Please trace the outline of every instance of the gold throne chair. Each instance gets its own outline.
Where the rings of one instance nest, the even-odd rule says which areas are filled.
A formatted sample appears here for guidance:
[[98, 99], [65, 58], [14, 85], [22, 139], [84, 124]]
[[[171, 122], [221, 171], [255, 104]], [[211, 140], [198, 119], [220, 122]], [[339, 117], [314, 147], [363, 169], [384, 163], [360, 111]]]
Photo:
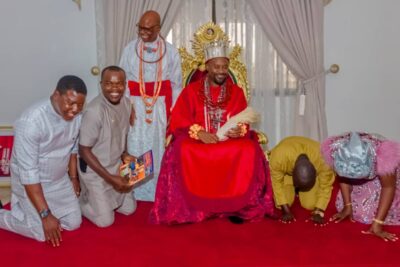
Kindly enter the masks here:
[[[198, 28], [194, 35], [194, 39], [192, 41], [192, 48], [194, 55], [190, 54], [184, 47], [179, 49], [182, 62], [183, 87], [186, 87], [190, 83], [199, 80], [206, 74], [205, 67], [204, 46], [209, 43], [221, 40], [229, 42], [229, 38], [220, 27], [212, 22], [208, 22]], [[242, 88], [246, 97], [247, 101], [249, 101], [250, 95], [249, 86], [246, 67], [240, 59], [242, 49], [240, 45], [236, 44], [229, 54], [230, 63], [229, 68], [229, 79]], [[257, 132], [259, 143], [267, 147], [268, 141], [268, 136], [261, 132]]]

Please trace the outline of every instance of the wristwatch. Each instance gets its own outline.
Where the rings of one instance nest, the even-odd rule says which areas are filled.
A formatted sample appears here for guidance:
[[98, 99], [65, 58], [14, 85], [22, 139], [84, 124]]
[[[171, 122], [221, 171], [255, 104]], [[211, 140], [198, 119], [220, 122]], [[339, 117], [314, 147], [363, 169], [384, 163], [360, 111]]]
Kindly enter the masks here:
[[44, 209], [40, 211], [39, 214], [41, 218], [42, 219], [43, 219], [49, 216], [51, 213], [50, 209]]

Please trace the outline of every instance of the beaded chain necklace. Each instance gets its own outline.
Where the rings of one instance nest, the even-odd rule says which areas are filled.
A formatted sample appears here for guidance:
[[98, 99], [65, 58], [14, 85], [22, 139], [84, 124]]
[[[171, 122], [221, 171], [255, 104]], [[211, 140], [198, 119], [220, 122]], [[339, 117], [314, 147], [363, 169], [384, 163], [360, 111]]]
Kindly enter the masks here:
[[222, 86], [221, 84], [221, 89], [216, 102], [213, 101], [211, 96], [210, 85], [207, 77], [204, 80], [202, 89], [200, 91], [200, 97], [204, 103], [204, 107], [205, 127], [208, 132], [213, 131], [211, 132], [218, 130], [220, 127], [222, 122], [224, 122], [223, 118], [223, 114], [226, 112], [225, 107], [230, 99], [231, 93], [230, 87], [227, 88], [226, 81]]
[[[159, 96], [161, 90], [162, 80], [162, 63], [163, 53], [162, 44], [159, 40], [157, 46], [159, 53], [159, 61], [150, 62], [143, 60], [144, 43], [141, 42], [140, 52], [140, 56], [138, 56], [140, 60], [139, 67], [139, 89], [142, 100], [145, 106], [145, 121], [149, 124], [153, 122], [152, 116], [153, 108]], [[151, 96], [146, 93], [146, 89], [144, 79], [144, 62], [148, 63], [152, 63], [157, 62], [156, 71], [156, 75], [154, 85], [153, 95]], [[165, 51], [165, 43], [164, 45], [164, 53]]]

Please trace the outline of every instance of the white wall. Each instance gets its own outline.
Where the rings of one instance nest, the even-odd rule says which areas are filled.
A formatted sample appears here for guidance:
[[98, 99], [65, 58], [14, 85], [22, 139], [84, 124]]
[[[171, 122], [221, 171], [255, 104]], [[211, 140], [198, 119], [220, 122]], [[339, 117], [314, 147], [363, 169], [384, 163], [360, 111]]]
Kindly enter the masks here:
[[[55, 88], [58, 80], [64, 75], [71, 74], [81, 77], [86, 83], [89, 93], [88, 100], [98, 94], [98, 78], [90, 74], [91, 67], [97, 65], [95, 14], [94, 0], [88, 0], [82, 1], [82, 11], [79, 11], [78, 6], [71, 0], [13, 0], [11, 1], [1, 1], [0, 6], [0, 126], [11, 126], [22, 111], [35, 102], [44, 98], [48, 98]], [[9, 178], [0, 177], [0, 185], [8, 184]], [[1, 135], [10, 135], [9, 131], [0, 130]]]
[[78, 6], [71, 0], [14, 0], [10, 1], [1, 1], [0, 8], [0, 125], [11, 125], [22, 111], [28, 106], [40, 99], [49, 97], [56, 86], [58, 79], [67, 74], [73, 74], [82, 78], [85, 82], [90, 93], [90, 98], [98, 93], [97, 84], [97, 78], [91, 75], [90, 68], [97, 64], [96, 53], [96, 40], [94, 0], [88, 0], [82, 1], [82, 11], [79, 11]]
[[327, 69], [333, 63], [339, 64], [341, 69], [337, 75], [332, 74], [327, 77], [326, 90], [328, 129], [330, 135], [338, 134], [350, 130], [362, 130], [380, 133], [389, 138], [400, 141], [400, 111], [398, 107], [400, 102], [400, 29], [400, 1], [396, 0], [333, 0], [325, 9], [325, 61]]

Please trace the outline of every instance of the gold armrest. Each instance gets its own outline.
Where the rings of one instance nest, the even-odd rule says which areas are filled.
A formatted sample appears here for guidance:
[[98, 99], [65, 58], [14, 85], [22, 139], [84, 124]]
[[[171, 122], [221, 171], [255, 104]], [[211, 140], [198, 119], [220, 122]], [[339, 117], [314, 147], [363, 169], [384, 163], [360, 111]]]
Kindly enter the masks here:
[[264, 153], [266, 158], [269, 160], [270, 151], [268, 147], [269, 140], [267, 135], [265, 133], [258, 131], [254, 131], [257, 133], [258, 141], [261, 146], [265, 148]]
[[265, 133], [258, 131], [256, 131], [258, 138], [259, 143], [262, 145], [267, 145], [269, 141], [268, 137]]

